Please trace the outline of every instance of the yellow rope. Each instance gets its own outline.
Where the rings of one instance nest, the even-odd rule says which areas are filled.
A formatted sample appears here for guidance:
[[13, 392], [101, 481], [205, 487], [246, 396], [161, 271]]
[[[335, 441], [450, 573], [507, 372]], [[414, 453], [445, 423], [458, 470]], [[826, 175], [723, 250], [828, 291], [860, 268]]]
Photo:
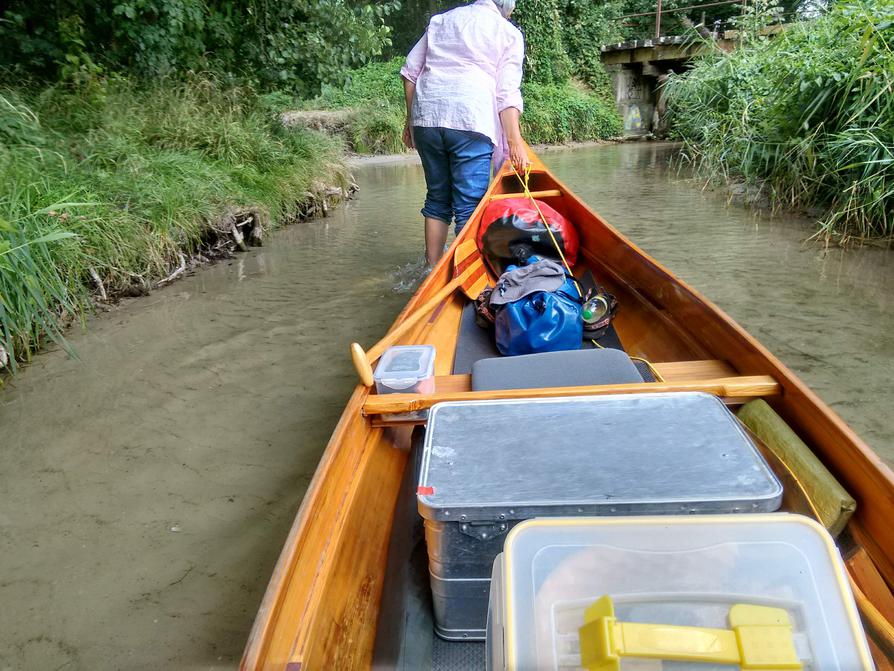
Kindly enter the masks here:
[[[550, 225], [532, 194], [529, 187], [529, 182], [531, 166], [530, 162], [526, 167], [524, 178], [523, 178], [513, 163], [510, 163], [516, 176], [521, 184], [524, 194], [532, 203], [537, 211], [564, 266], [568, 273], [573, 277], [573, 273], [551, 229]], [[652, 374], [658, 382], [666, 382], [651, 362], [644, 358], [640, 357], [630, 356], [631, 360], [640, 361], [647, 365]], [[594, 340], [591, 340], [592, 344], [596, 347], [602, 349], [606, 348]], [[580, 297], [583, 298], [581, 290], [576, 283], [573, 283], [578, 292]]]
[[[640, 361], [646, 364], [657, 382], [665, 382], [665, 380], [651, 362], [644, 358], [628, 355], [631, 360]], [[607, 349], [602, 345], [595, 340], [591, 339], [591, 343], [597, 348], [602, 349]]]
[[[568, 263], [559, 244], [556, 239], [546, 218], [543, 214], [536, 199], [533, 196], [529, 187], [529, 180], [531, 167], [530, 162], [526, 167], [524, 179], [520, 174], [514, 164], [511, 164], [514, 172], [521, 184], [525, 195], [529, 198], [536, 209], [563, 264], [569, 274], [573, 276], [573, 272]], [[575, 285], [580, 296], [583, 297], [579, 287]]]
[[636, 361], [640, 361], [646, 364], [657, 382], [665, 382], [665, 380], [652, 363], [646, 359], [642, 357], [630, 356], [629, 358]]

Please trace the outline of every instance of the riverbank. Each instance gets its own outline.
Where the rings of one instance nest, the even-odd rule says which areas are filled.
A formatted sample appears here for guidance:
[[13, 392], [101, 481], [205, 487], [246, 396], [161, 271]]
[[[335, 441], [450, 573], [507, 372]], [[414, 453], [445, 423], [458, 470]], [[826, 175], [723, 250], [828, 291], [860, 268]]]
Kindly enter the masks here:
[[134, 86], [121, 79], [89, 81], [83, 85], [0, 90], [0, 297], [0, 362], [15, 370], [16, 362], [29, 359], [46, 337], [62, 343], [65, 326], [84, 317], [94, 302], [144, 294], [215, 258], [227, 257], [234, 249], [260, 243], [268, 229], [319, 215], [349, 195], [351, 186], [340, 143], [322, 133], [282, 127], [273, 106], [247, 88], [222, 88], [208, 79]]
[[0, 391], [0, 500], [0, 604], [0, 670], [72, 669], [147, 671], [166, 668], [209, 671], [235, 668], [277, 556], [328, 437], [357, 380], [348, 353], [349, 342], [375, 343], [409, 297], [393, 291], [393, 272], [421, 253], [422, 242], [415, 215], [422, 188], [415, 173], [408, 184], [397, 176], [360, 175], [359, 197], [330, 212], [330, 217], [274, 231], [265, 245], [203, 269], [147, 296], [122, 301], [69, 334], [77, 359], [51, 344]]
[[[96, 306], [127, 296], [143, 295], [194, 270], [198, 266], [261, 242], [268, 229], [321, 214], [352, 194], [345, 149], [371, 154], [402, 150], [403, 105], [398, 59], [354, 70], [344, 88], [327, 90], [310, 103], [341, 109], [283, 114], [284, 94], [259, 95], [247, 88], [224, 87], [207, 78], [134, 85], [123, 79], [90, 78], [78, 84], [0, 90], [0, 321], [0, 367], [15, 371], [19, 362], [28, 361], [47, 339], [65, 345], [64, 330]], [[523, 121], [530, 141], [580, 145], [619, 133], [621, 123], [611, 103], [578, 86], [525, 84], [529, 105]]]

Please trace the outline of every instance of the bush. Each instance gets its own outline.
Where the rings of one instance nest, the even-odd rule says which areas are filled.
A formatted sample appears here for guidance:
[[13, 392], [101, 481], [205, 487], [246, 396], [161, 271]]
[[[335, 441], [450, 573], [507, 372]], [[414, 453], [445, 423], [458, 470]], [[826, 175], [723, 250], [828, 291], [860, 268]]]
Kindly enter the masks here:
[[393, 106], [398, 103], [404, 110], [404, 89], [399, 74], [406, 57], [396, 57], [388, 61], [371, 63], [360, 68], [347, 72], [344, 85], [339, 87], [325, 87], [322, 94], [311, 104], [325, 109], [358, 108], [366, 106], [381, 107]]
[[317, 134], [283, 129], [250, 89], [221, 89], [214, 81], [198, 80], [185, 84], [159, 83], [144, 91], [120, 80], [87, 91], [56, 87], [40, 90], [0, 90], [0, 347], [20, 360], [28, 357], [45, 333], [59, 340], [63, 323], [86, 310], [95, 274], [109, 291], [129, 287], [136, 276], [148, 281], [165, 276], [178, 262], [180, 251], [195, 251], [215, 220], [233, 206], [257, 206], [278, 223], [293, 217], [315, 178], [336, 177], [339, 147], [331, 140]]
[[395, 108], [382, 109], [378, 108], [362, 110], [353, 116], [349, 125], [349, 142], [353, 150], [361, 154], [380, 154], [399, 153], [406, 150], [402, 137], [405, 123], [405, 113]]
[[677, 131], [686, 143], [689, 155], [710, 178], [738, 177], [768, 185], [775, 204], [790, 207], [826, 207], [820, 230], [827, 235], [867, 237], [892, 237], [894, 231], [894, 95], [894, 0], [867, 1], [843, 2], [815, 22], [794, 25], [771, 41], [757, 37], [758, 20], [746, 36], [750, 42], [730, 55], [717, 54], [703, 59], [685, 74], [670, 79], [668, 105]]
[[524, 0], [519, 2], [512, 18], [525, 35], [525, 80], [541, 84], [562, 84], [567, 82], [570, 75], [571, 65], [562, 43], [562, 19], [559, 9], [559, 0]]
[[349, 109], [355, 111], [348, 120], [347, 137], [351, 149], [362, 154], [398, 153], [405, 150], [402, 135], [406, 116], [403, 85], [398, 74], [405, 58], [401, 57], [382, 62], [372, 63], [348, 73], [345, 86], [341, 88], [329, 87], [324, 88], [322, 95], [316, 99], [305, 103], [306, 107], [321, 109]]
[[125, 73], [151, 78], [211, 70], [221, 77], [266, 88], [286, 88], [307, 96], [318, 94], [322, 83], [340, 83], [347, 69], [358, 66], [381, 54], [390, 42], [384, 18], [398, 6], [396, 0], [366, 4], [349, 0], [296, 0], [262, 3], [233, 0], [52, 0], [42, 3], [12, 0], [0, 14], [0, 68], [7, 68], [13, 77], [32, 76], [49, 81], [60, 79], [73, 80], [101, 73]]
[[601, 61], [600, 46], [620, 41], [622, 37], [622, 30], [616, 17], [622, 15], [623, 0], [609, 0], [603, 3], [594, 3], [590, 0], [562, 0], [562, 35], [565, 48], [570, 58], [575, 77], [585, 83], [593, 90], [607, 96], [612, 95], [610, 78]]
[[561, 85], [545, 85], [529, 83], [522, 86], [526, 108], [522, 118], [522, 128], [525, 139], [531, 144], [596, 140], [620, 136], [623, 128], [622, 121], [616, 110], [612, 99], [598, 96], [569, 84]]

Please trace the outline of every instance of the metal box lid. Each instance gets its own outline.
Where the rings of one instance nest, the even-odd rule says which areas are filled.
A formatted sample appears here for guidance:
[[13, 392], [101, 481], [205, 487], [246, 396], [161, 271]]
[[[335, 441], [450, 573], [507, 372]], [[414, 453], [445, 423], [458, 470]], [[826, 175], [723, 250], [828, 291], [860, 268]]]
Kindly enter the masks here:
[[718, 398], [705, 393], [686, 393], [648, 394], [442, 403], [433, 406], [427, 427], [418, 493], [419, 512], [427, 519], [463, 522], [489, 522], [541, 516], [751, 512], [770, 512], [780, 507], [783, 488], [742, 427]]

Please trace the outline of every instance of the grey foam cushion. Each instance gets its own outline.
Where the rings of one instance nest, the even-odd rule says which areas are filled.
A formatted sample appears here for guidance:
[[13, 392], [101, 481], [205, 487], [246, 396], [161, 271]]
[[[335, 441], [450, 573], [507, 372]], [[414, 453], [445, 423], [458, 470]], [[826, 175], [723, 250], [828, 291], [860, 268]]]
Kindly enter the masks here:
[[588, 349], [482, 359], [472, 365], [472, 389], [476, 391], [612, 384], [644, 382], [643, 378], [630, 358], [625, 352], [613, 349]]

